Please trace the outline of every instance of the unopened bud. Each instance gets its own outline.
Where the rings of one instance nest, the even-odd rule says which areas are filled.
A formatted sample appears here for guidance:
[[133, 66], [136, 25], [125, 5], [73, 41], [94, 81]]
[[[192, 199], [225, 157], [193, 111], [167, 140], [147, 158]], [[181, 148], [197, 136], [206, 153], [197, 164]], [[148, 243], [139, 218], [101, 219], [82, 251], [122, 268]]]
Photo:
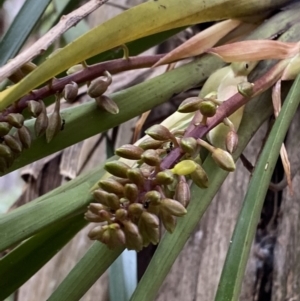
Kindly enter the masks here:
[[46, 140], [48, 144], [59, 132], [60, 132], [62, 123], [60, 113], [60, 100], [58, 97], [55, 102], [55, 105], [53, 113], [50, 115], [49, 120], [48, 126], [46, 130]]
[[115, 161], [107, 162], [104, 167], [106, 171], [113, 175], [117, 177], [123, 178], [127, 178], [127, 172], [130, 168], [130, 166], [120, 161], [116, 160]]
[[0, 137], [2, 137], [7, 134], [8, 134], [10, 130], [12, 127], [9, 123], [5, 122], [0, 122]]
[[218, 166], [223, 169], [230, 172], [234, 171], [236, 167], [233, 159], [229, 152], [223, 150], [219, 148], [216, 148], [212, 153], [212, 157]]
[[161, 147], [164, 142], [164, 141], [155, 140], [151, 138], [146, 138], [146, 139], [142, 141], [139, 145], [139, 147], [140, 147], [145, 150], [150, 149], [157, 149]]
[[28, 109], [30, 113], [33, 117], [37, 117], [42, 111], [42, 106], [39, 102], [34, 100], [31, 100], [27, 102]]
[[237, 86], [238, 92], [242, 95], [246, 97], [251, 97], [253, 93], [254, 85], [255, 84], [246, 81], [246, 82], [239, 83]]
[[21, 142], [24, 148], [28, 149], [31, 145], [32, 140], [30, 132], [26, 126], [22, 126], [19, 130], [18, 128], [18, 135], [19, 139]]
[[190, 174], [191, 178], [196, 185], [201, 188], [208, 188], [209, 182], [208, 177], [206, 173], [203, 168], [199, 165], [198, 164], [196, 170], [192, 173]]
[[160, 205], [161, 210], [172, 215], [180, 217], [181, 216], [185, 215], [187, 212], [184, 206], [177, 201], [170, 199], [166, 198], [161, 201], [161, 207]]
[[127, 176], [130, 181], [134, 183], [138, 186], [141, 187], [143, 186], [145, 182], [145, 178], [140, 168], [132, 168], [127, 171]]
[[174, 198], [181, 204], [186, 208], [188, 205], [190, 201], [191, 196], [190, 192], [190, 188], [187, 182], [183, 180], [180, 180], [176, 187], [175, 194]]
[[145, 133], [151, 137], [156, 140], [162, 141], [173, 140], [175, 139], [174, 135], [164, 126], [159, 124], [155, 125], [154, 125], [145, 131]]
[[78, 94], [78, 86], [76, 82], [72, 81], [64, 87], [63, 93], [63, 97], [64, 97], [66, 101], [72, 103], [76, 98]]
[[94, 213], [90, 211], [87, 211], [84, 216], [84, 218], [90, 222], [104, 222], [107, 220], [97, 214]]
[[226, 136], [226, 147], [228, 151], [228, 152], [232, 154], [236, 149], [238, 145], [238, 136], [236, 132], [231, 130], [231, 132], [230, 130]]
[[88, 210], [94, 213], [94, 214], [98, 214], [100, 212], [98, 211], [104, 210], [105, 207], [101, 204], [97, 203], [90, 203], [88, 207]]
[[36, 120], [34, 125], [35, 131], [36, 136], [39, 137], [45, 134], [46, 130], [48, 126], [48, 122], [49, 122], [45, 105], [43, 101], [39, 101], [39, 105], [41, 106], [41, 111]]
[[107, 243], [108, 247], [112, 249], [125, 245], [126, 240], [125, 235], [122, 229], [120, 229], [120, 225], [116, 223], [114, 223], [110, 225], [109, 226], [111, 234], [111, 239], [109, 243]]
[[174, 174], [183, 175], [188, 175], [192, 173], [196, 169], [197, 165], [193, 160], [183, 160], [176, 164], [171, 170]]
[[160, 205], [161, 198], [161, 194], [157, 191], [153, 190], [154, 191], [149, 191], [145, 194], [144, 198], [144, 202], [146, 202], [150, 203], [155, 206]]
[[158, 243], [159, 241], [159, 220], [156, 215], [152, 214], [148, 212], [144, 211], [141, 215], [138, 225], [139, 230], [143, 238], [144, 242], [150, 241], [154, 245]]
[[14, 127], [19, 128], [21, 128], [22, 127], [24, 122], [24, 118], [22, 114], [16, 113], [10, 113], [6, 118], [7, 122]]
[[108, 87], [111, 83], [111, 77], [108, 77], [107, 80], [103, 80], [103, 79], [99, 77], [92, 81], [89, 87], [87, 92], [90, 97], [92, 98], [96, 98], [102, 95], [106, 91]]
[[121, 208], [121, 209], [116, 210], [115, 215], [116, 219], [120, 221], [124, 221], [127, 217], [127, 210]]
[[2, 156], [6, 158], [11, 158], [13, 156], [12, 151], [9, 146], [2, 144], [0, 144], [0, 156]]
[[137, 146], [130, 144], [126, 144], [120, 147], [121, 148], [116, 149], [115, 154], [121, 157], [132, 160], [139, 160], [144, 151], [143, 149]]
[[93, 191], [93, 196], [96, 201], [107, 207], [109, 207], [108, 200], [109, 193], [103, 190], [99, 189]]
[[161, 185], [168, 185], [172, 184], [174, 180], [174, 176], [173, 172], [170, 171], [172, 170], [163, 170], [165, 171], [158, 172], [156, 176], [156, 182]]
[[126, 246], [128, 250], [134, 250], [139, 251], [142, 249], [143, 245], [143, 241], [138, 229], [137, 225], [130, 221], [123, 221], [125, 237], [126, 237]]
[[101, 95], [101, 96], [95, 98], [96, 103], [98, 107], [111, 114], [117, 114], [119, 113], [119, 109], [117, 104], [109, 97], [105, 95]]
[[134, 203], [137, 199], [139, 192], [137, 185], [132, 183], [129, 183], [124, 186], [124, 194], [127, 199], [132, 203]]
[[215, 115], [217, 108], [215, 103], [209, 100], [205, 100], [200, 103], [199, 109], [202, 115], [206, 117], [211, 117]]
[[99, 181], [98, 184], [99, 187], [108, 192], [116, 194], [120, 196], [124, 195], [124, 186], [115, 180], [111, 178], [107, 178], [109, 179]]
[[128, 214], [133, 216], [134, 217], [139, 218], [142, 213], [144, 210], [144, 208], [142, 204], [138, 203], [133, 203], [128, 206]]
[[67, 75], [70, 75], [78, 72], [83, 70], [84, 68], [82, 64], [79, 64], [75, 65], [70, 68], [66, 71]]
[[160, 212], [160, 217], [163, 224], [165, 228], [169, 233], [173, 233], [174, 229], [175, 231], [176, 223], [176, 218], [174, 216], [163, 211]]
[[194, 112], [200, 109], [200, 103], [203, 101], [198, 97], [191, 97], [186, 99], [180, 104], [180, 105], [177, 111], [181, 113], [187, 113]]
[[191, 155], [193, 155], [197, 149], [198, 146], [197, 141], [195, 138], [191, 137], [183, 137], [180, 141], [180, 145], [183, 151]]
[[95, 227], [89, 231], [88, 236], [91, 240], [99, 240], [105, 230], [105, 227], [103, 230], [103, 226], [97, 226]]
[[5, 142], [5, 143], [13, 152], [17, 154], [21, 153], [22, 149], [22, 145], [20, 141], [15, 137], [11, 135], [5, 135], [3, 138]]
[[144, 152], [141, 157], [142, 161], [151, 166], [158, 166], [160, 163], [161, 159], [155, 150], [150, 149], [145, 151]]

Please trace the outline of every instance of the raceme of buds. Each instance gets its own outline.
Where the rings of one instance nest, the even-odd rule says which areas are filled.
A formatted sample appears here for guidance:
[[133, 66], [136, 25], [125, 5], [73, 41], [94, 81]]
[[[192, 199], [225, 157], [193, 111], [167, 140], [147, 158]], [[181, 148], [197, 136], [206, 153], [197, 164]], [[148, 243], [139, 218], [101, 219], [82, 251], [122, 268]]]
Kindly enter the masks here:
[[53, 113], [50, 115], [47, 129], [46, 130], [46, 140], [48, 144], [59, 132], [60, 132], [62, 123], [60, 113], [60, 100], [57, 96], [56, 102], [55, 100], [55, 105]]
[[12, 126], [17, 128], [21, 128], [22, 127], [24, 122], [24, 118], [22, 114], [18, 113], [10, 113], [7, 117], [6, 119], [8, 123]]
[[101, 95], [101, 96], [95, 98], [96, 103], [98, 107], [111, 114], [115, 114], [114, 115], [119, 113], [119, 109], [116, 103], [109, 97], [105, 95]]
[[63, 97], [64, 97], [66, 101], [72, 103], [76, 98], [78, 94], [78, 86], [76, 82], [72, 81], [64, 87], [63, 93]]

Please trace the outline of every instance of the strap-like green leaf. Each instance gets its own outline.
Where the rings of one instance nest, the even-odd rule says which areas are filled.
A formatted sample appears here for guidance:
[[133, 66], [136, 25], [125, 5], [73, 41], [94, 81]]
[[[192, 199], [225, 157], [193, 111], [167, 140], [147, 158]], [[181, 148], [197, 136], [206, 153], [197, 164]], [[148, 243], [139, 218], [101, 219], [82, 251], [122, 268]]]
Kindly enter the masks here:
[[82, 216], [78, 216], [61, 222], [42, 231], [26, 241], [12, 251], [0, 260], [0, 299], [3, 300], [12, 293], [24, 283], [32, 276], [60, 250], [78, 231], [84, 227], [87, 223]]
[[14, 57], [18, 52], [28, 37], [34, 27], [39, 20], [51, 0], [38, 0], [40, 1], [32, 0], [26, 0], [10, 27], [3, 38], [0, 43], [0, 66], [6, 63], [9, 59]]
[[233, 301], [238, 300], [244, 274], [250, 250], [255, 234], [257, 225], [260, 217], [261, 211], [271, 178], [279, 155], [280, 148], [290, 124], [300, 102], [300, 76], [298, 76], [285, 101], [281, 111], [271, 131], [260, 157], [249, 186], [233, 235], [222, 273], [215, 301]]

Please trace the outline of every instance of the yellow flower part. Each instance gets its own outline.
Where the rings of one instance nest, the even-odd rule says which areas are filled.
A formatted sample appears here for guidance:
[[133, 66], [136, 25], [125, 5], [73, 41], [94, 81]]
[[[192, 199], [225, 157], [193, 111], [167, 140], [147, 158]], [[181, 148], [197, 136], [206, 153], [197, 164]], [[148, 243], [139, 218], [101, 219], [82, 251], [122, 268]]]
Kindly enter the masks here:
[[195, 171], [197, 166], [197, 162], [196, 164], [193, 160], [184, 160], [175, 165], [173, 169], [170, 170], [175, 174], [180, 175], [188, 175]]

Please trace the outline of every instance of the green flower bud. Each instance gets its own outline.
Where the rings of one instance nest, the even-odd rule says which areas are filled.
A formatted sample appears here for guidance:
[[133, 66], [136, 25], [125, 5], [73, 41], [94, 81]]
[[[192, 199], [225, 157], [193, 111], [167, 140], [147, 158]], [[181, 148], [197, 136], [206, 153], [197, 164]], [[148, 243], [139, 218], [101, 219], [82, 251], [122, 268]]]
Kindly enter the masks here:
[[150, 203], [150, 204], [155, 206], [160, 205], [161, 201], [161, 195], [158, 191], [152, 190], [154, 191], [149, 191], [145, 194], [144, 198], [144, 202], [146, 203]]
[[174, 174], [183, 175], [187, 175], [192, 173], [196, 169], [197, 165], [193, 160], [183, 160], [176, 164], [171, 170]]
[[3, 138], [5, 142], [5, 143], [13, 152], [17, 154], [21, 153], [22, 149], [22, 143], [15, 137], [11, 135], [5, 135]]
[[155, 140], [151, 138], [148, 138], [144, 140], [139, 144], [139, 147], [145, 150], [150, 149], [157, 149], [161, 147], [164, 142], [164, 141]]
[[141, 157], [142, 161], [149, 165], [150, 166], [158, 166], [160, 164], [161, 160], [161, 159], [155, 150], [150, 149], [145, 151], [144, 152]]
[[12, 127], [9, 123], [5, 122], [0, 122], [0, 137], [2, 137], [7, 134], [8, 134], [10, 130]]
[[121, 148], [116, 149], [115, 154], [121, 157], [132, 160], [139, 160], [144, 151], [143, 149], [137, 146], [130, 144], [126, 144], [120, 147]]
[[104, 222], [107, 220], [97, 214], [94, 213], [90, 211], [87, 211], [84, 216], [84, 218], [90, 222]]
[[127, 218], [127, 210], [121, 208], [121, 209], [116, 210], [115, 215], [116, 219], [122, 222]]
[[123, 221], [125, 237], [126, 239], [126, 246], [128, 250], [133, 250], [140, 251], [143, 247], [143, 241], [138, 229], [137, 225], [130, 221]]
[[3, 157], [8, 158], [12, 158], [13, 156], [12, 151], [9, 146], [2, 144], [0, 144], [0, 156]]
[[191, 197], [190, 192], [190, 188], [188, 184], [185, 180], [180, 180], [176, 187], [174, 198], [182, 205], [186, 208], [188, 205], [190, 201]]
[[103, 233], [106, 229], [102, 226], [97, 226], [95, 227], [89, 231], [88, 236], [91, 240], [99, 240]]
[[145, 178], [142, 172], [139, 168], [132, 168], [127, 171], [127, 175], [128, 179], [139, 187], [143, 187], [145, 182]]
[[87, 92], [90, 97], [95, 98], [99, 97], [100, 96], [105, 92], [112, 81], [111, 75], [106, 70], [107, 77], [106, 81], [99, 77], [92, 81], [88, 88], [88, 90]]
[[60, 114], [60, 101], [57, 97], [55, 104], [54, 110], [52, 114], [50, 115], [49, 120], [48, 126], [46, 130], [46, 140], [48, 144], [60, 131], [62, 122]]
[[181, 113], [187, 113], [194, 112], [200, 109], [200, 103], [203, 101], [198, 97], [191, 97], [186, 99], [180, 104], [180, 105], [177, 111]]
[[24, 122], [24, 118], [22, 114], [16, 113], [10, 113], [6, 118], [7, 122], [14, 127], [19, 128], [21, 128], [22, 127]]
[[118, 106], [112, 99], [105, 95], [101, 95], [101, 96], [95, 98], [96, 103], [98, 107], [111, 114], [117, 114], [119, 113], [119, 109]]
[[111, 161], [106, 163], [104, 168], [105, 168], [106, 171], [113, 175], [117, 177], [123, 178], [127, 178], [127, 172], [131, 167], [121, 161], [115, 160], [116, 161]]
[[128, 214], [133, 216], [134, 217], [139, 218], [142, 213], [143, 213], [144, 209], [143, 205], [139, 203], [133, 203], [128, 206]]
[[100, 189], [98, 189], [93, 191], [93, 196], [96, 201], [107, 207], [109, 207], [108, 204], [107, 200], [108, 196], [109, 193]]
[[28, 149], [31, 145], [32, 140], [30, 132], [26, 126], [22, 126], [19, 130], [18, 128], [18, 137], [15, 137], [20, 140], [24, 148]]
[[232, 157], [228, 152], [223, 150], [219, 148], [216, 148], [212, 153], [212, 157], [218, 166], [223, 169], [230, 172], [234, 171], [236, 167], [235, 164], [235, 163]]
[[109, 242], [107, 244], [110, 249], [113, 249], [119, 247], [124, 246], [126, 242], [125, 234], [122, 229], [121, 229], [119, 224], [115, 223], [112, 224], [108, 226], [111, 233], [111, 238]]
[[173, 233], [174, 229], [175, 231], [176, 223], [176, 218], [174, 216], [163, 211], [160, 212], [160, 217], [163, 224], [165, 228], [169, 233]]
[[158, 172], [156, 176], [156, 182], [161, 185], [168, 185], [172, 184], [174, 180], [174, 176], [173, 172], [170, 171], [172, 170], [163, 170], [165, 171]]
[[213, 102], [209, 100], [206, 100], [202, 101], [199, 107], [199, 109], [202, 115], [206, 117], [211, 117], [215, 115], [217, 108], [214, 102]]
[[31, 100], [27, 102], [28, 109], [30, 113], [33, 117], [37, 117], [42, 111], [42, 106], [39, 102], [34, 100]]
[[100, 211], [105, 209], [105, 208], [102, 204], [96, 203], [89, 203], [91, 204], [87, 207], [89, 211], [90, 211], [95, 214], [98, 214], [99, 212]]
[[193, 155], [196, 151], [198, 147], [197, 140], [195, 138], [191, 137], [183, 137], [180, 141], [180, 145], [183, 151], [191, 155]]
[[63, 96], [67, 102], [72, 103], [76, 98], [78, 94], [78, 86], [76, 82], [73, 81], [71, 82], [65, 86], [63, 92]]
[[139, 192], [137, 185], [132, 183], [129, 183], [124, 186], [124, 194], [127, 199], [132, 203], [136, 202], [137, 198], [138, 198]]
[[231, 130], [231, 132], [230, 130], [226, 136], [226, 147], [228, 151], [228, 152], [232, 154], [236, 149], [238, 145], [238, 136], [236, 132]]
[[161, 201], [161, 206], [160, 204], [161, 211], [163, 211], [169, 214], [180, 217], [181, 216], [185, 215], [187, 212], [183, 205], [181, 204], [177, 201], [170, 199], [166, 198]]
[[107, 201], [108, 207], [109, 207], [114, 210], [116, 210], [120, 208], [120, 201], [117, 195], [112, 193], [109, 193], [107, 197]]
[[108, 192], [113, 193], [117, 195], [122, 196], [124, 195], [124, 186], [115, 180], [111, 178], [107, 178], [109, 179], [99, 181], [98, 184], [99, 187]]
[[191, 178], [196, 185], [201, 188], [207, 188], [209, 184], [208, 176], [207, 175], [203, 168], [199, 165], [198, 164], [196, 170], [192, 173], [190, 174]]
[[145, 131], [145, 133], [151, 137], [156, 140], [162, 141], [173, 140], [175, 139], [174, 135], [164, 126], [159, 124], [155, 125], [154, 125]]
[[70, 75], [81, 71], [85, 69], [84, 68], [82, 64], [79, 64], [75, 65], [70, 68], [66, 71], [67, 75]]
[[43, 101], [39, 101], [39, 105], [41, 106], [41, 111], [37, 118], [36, 119], [34, 127], [35, 129], [35, 133], [37, 137], [44, 135], [48, 126], [48, 122], [49, 122], [45, 105]]
[[149, 240], [154, 245], [159, 242], [159, 220], [157, 216], [148, 212], [144, 211], [141, 215], [139, 220], [138, 227], [140, 233], [143, 239], [143, 242], [145, 246], [145, 242], [147, 245]]
[[254, 84], [249, 82], [242, 82], [237, 85], [238, 92], [245, 97], [251, 97], [253, 94]]

